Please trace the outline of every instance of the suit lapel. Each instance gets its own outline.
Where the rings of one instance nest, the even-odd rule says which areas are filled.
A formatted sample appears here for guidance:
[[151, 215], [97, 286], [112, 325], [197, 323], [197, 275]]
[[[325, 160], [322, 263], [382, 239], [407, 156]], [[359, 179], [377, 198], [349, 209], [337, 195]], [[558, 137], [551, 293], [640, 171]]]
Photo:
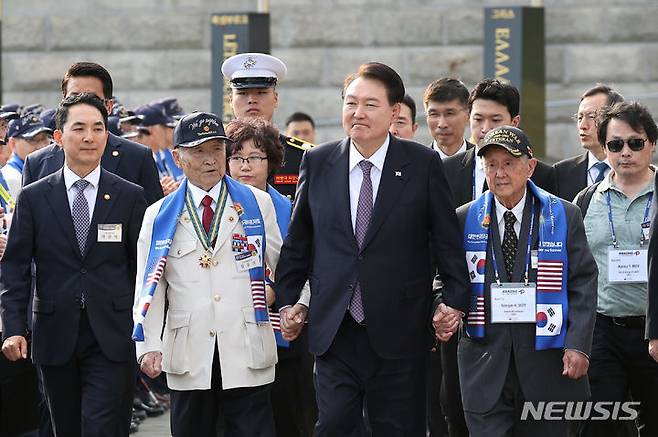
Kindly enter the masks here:
[[71, 214], [70, 206], [63, 177], [63, 169], [53, 175], [48, 180], [49, 186], [49, 190], [45, 192], [46, 197], [54, 215], [62, 228], [65, 235], [73, 247], [75, 252], [81, 257]]
[[105, 223], [108, 215], [115, 204], [120, 193], [113, 181], [110, 181], [105, 170], [102, 167], [99, 182], [93, 214], [91, 221], [86, 243], [85, 248], [85, 257], [89, 254], [93, 246], [97, 241], [97, 233], [98, 225]]
[[369, 225], [361, 249], [362, 252], [374, 237], [387, 216], [391, 208], [396, 204], [401, 193], [410, 175], [403, 169], [410, 163], [403, 148], [403, 144], [391, 135], [389, 135], [390, 141], [382, 172], [377, 195]]
[[112, 173], [116, 173], [121, 157], [120, 147], [120, 143], [114, 135], [110, 133], [108, 136], [108, 138], [104, 152], [101, 160], [101, 164], [103, 168]]
[[588, 187], [588, 165], [589, 161], [588, 153], [584, 153], [581, 157], [575, 169], [574, 174], [578, 176], [579, 181], [576, 182], [581, 186]]
[[43, 174], [42, 177], [55, 173], [63, 167], [64, 163], [64, 153], [61, 147], [55, 144], [55, 146], [51, 152], [46, 158], [46, 162], [45, 166], [47, 169], [47, 173]]
[[469, 148], [466, 152], [464, 157], [462, 161], [462, 176], [461, 176], [463, 183], [461, 184], [462, 194], [462, 199], [468, 199], [467, 204], [469, 200], [473, 200], [473, 178], [475, 167], [475, 157], [474, 148]]
[[350, 138], [345, 138], [342, 142], [337, 145], [328, 160], [328, 164], [325, 171], [327, 175], [321, 179], [332, 182], [326, 187], [329, 192], [328, 198], [332, 200], [335, 205], [335, 211], [339, 214], [340, 228], [344, 229], [349, 240], [355, 248], [358, 246], [354, 233], [351, 216], [350, 194], [349, 185], [349, 158]]

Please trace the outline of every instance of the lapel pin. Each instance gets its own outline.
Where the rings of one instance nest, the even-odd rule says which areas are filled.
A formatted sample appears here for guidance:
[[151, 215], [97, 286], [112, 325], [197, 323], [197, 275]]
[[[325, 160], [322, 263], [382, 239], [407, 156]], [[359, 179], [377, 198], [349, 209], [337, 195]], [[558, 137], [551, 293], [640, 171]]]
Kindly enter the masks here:
[[397, 177], [401, 177], [402, 175], [401, 171], [395, 171], [395, 176]]
[[119, 151], [115, 150], [112, 152], [112, 156], [116, 157], [119, 156]]
[[104, 194], [104, 196], [103, 196], [105, 200], [110, 200], [111, 197], [110, 194]]

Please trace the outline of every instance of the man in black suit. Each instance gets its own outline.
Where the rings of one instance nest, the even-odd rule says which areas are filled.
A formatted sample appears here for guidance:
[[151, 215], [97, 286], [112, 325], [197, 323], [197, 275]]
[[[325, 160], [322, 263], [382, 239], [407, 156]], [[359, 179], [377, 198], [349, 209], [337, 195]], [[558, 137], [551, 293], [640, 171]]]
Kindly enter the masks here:
[[568, 201], [573, 201], [575, 197], [580, 191], [594, 183], [602, 181], [611, 168], [605, 152], [597, 137], [596, 118], [604, 107], [623, 101], [623, 97], [609, 86], [601, 84], [597, 85], [587, 90], [581, 97], [578, 111], [574, 116], [578, 129], [581, 146], [587, 151], [583, 154], [565, 159], [554, 164], [556, 183], [556, 195]]
[[464, 132], [469, 120], [468, 102], [469, 96], [468, 90], [462, 82], [454, 78], [444, 77], [432, 82], [426, 89], [423, 96], [423, 101], [428, 129], [433, 139], [430, 147], [438, 153], [442, 160], [465, 151], [475, 146], [464, 138]]
[[[309, 320], [309, 348], [316, 356], [315, 378], [319, 415], [315, 436], [362, 435], [364, 404], [373, 436], [425, 435], [425, 393], [427, 352], [432, 342], [429, 320], [432, 314], [432, 280], [434, 273], [430, 262], [432, 248], [444, 284], [443, 301], [437, 310], [460, 318], [468, 305], [467, 276], [456, 218], [439, 156], [423, 145], [393, 137], [387, 130], [397, 116], [405, 91], [401, 78], [393, 69], [381, 63], [367, 63], [345, 80], [342, 121], [347, 138], [308, 150], [303, 160], [291, 222], [278, 265], [275, 288], [286, 336], [293, 339], [299, 332], [307, 315]], [[311, 308], [295, 303], [307, 278], [311, 286]]]
[[[103, 169], [116, 174], [127, 180], [143, 187], [146, 200], [150, 204], [160, 199], [163, 195], [158, 176], [158, 172], [151, 154], [146, 147], [127, 140], [110, 133], [101, 162]], [[112, 79], [108, 71], [101, 65], [89, 62], [79, 62], [71, 65], [62, 80], [62, 93], [64, 98], [76, 93], [90, 92], [96, 95], [105, 102], [106, 109], [110, 114], [112, 107], [113, 85]], [[36, 181], [61, 169], [64, 163], [64, 154], [61, 148], [55, 142], [29, 156], [25, 163], [23, 171], [23, 186]]]
[[[520, 103], [520, 96], [517, 88], [509, 84], [505, 84], [496, 79], [484, 79], [477, 84], [470, 93], [469, 100], [470, 126], [472, 139], [480, 146], [486, 133], [496, 127], [503, 125], [519, 126], [521, 122], [519, 113]], [[444, 169], [453, 197], [456, 206], [462, 205], [476, 198], [487, 189], [484, 172], [480, 162], [476, 157], [477, 147], [452, 156], [444, 161]], [[556, 193], [555, 180], [552, 167], [538, 160], [532, 179], [535, 184], [551, 193]]]
[[29, 353], [25, 336], [29, 326], [26, 315], [32, 288], [31, 262], [35, 262], [39, 286], [33, 299], [32, 359], [41, 373], [55, 436], [126, 436], [129, 429], [135, 380], [134, 345], [131, 338], [136, 252], [136, 244], [146, 204], [143, 189], [101, 168], [100, 163], [107, 139], [107, 111], [102, 101], [90, 93], [74, 94], [63, 100], [57, 112], [57, 128], [53, 136], [65, 151], [64, 169], [24, 188], [16, 206], [6, 252], [1, 263], [3, 292], [0, 298], [3, 328], [3, 353], [10, 360], [26, 359]]
[[520, 129], [504, 125], [489, 132], [478, 152], [483, 158], [487, 181], [491, 191], [457, 210], [471, 279], [471, 303], [463, 334], [460, 338], [458, 355], [461, 389], [467, 425], [471, 436], [478, 437], [557, 435], [566, 436], [568, 421], [523, 420], [521, 412], [525, 401], [584, 401], [590, 396], [587, 378], [588, 357], [591, 350], [596, 302], [597, 267], [587, 243], [580, 209], [539, 189], [529, 181], [536, 164], [529, 140]]

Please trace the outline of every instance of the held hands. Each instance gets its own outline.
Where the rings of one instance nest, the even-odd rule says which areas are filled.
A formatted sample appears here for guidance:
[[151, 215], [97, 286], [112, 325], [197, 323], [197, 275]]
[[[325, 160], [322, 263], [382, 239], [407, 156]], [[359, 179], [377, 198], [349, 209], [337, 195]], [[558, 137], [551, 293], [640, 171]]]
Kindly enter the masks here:
[[562, 375], [572, 379], [578, 379], [585, 375], [586, 375], [589, 365], [589, 359], [583, 354], [575, 350], [569, 349], [565, 349], [563, 357], [563, 363], [564, 365]]
[[442, 303], [436, 308], [432, 321], [435, 331], [436, 338], [440, 341], [447, 342], [457, 330], [460, 324], [460, 322], [464, 314], [460, 311], [452, 308]]
[[280, 313], [281, 319], [281, 329], [283, 338], [288, 341], [293, 341], [298, 337], [302, 329], [308, 313], [308, 307], [298, 303], [293, 306], [282, 309]]
[[145, 354], [142, 359], [140, 366], [141, 371], [151, 378], [155, 378], [159, 376], [162, 371], [162, 356], [161, 352], [156, 352], [152, 351]]
[[22, 336], [13, 336], [6, 339], [3, 343], [2, 347], [2, 351], [6, 358], [11, 361], [15, 361], [27, 358], [27, 340]]
[[648, 351], [651, 357], [657, 362], [658, 362], [658, 339], [651, 339], [650, 341], [649, 339]]

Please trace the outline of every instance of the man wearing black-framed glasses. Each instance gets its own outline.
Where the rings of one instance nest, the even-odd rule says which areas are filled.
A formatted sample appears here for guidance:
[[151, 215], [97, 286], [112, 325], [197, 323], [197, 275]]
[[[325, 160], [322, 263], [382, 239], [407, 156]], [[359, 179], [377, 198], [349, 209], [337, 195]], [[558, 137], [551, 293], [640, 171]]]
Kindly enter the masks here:
[[[602, 110], [597, 120], [597, 140], [601, 144], [612, 169], [602, 181], [579, 194], [577, 200], [584, 198], [587, 190], [591, 196], [584, 218], [587, 239], [599, 269], [597, 310], [590, 362], [589, 377], [593, 401], [627, 401], [631, 399], [640, 403], [638, 408], [641, 436], [658, 434], [658, 417], [654, 414], [658, 409], [658, 365], [647, 352], [645, 329], [648, 298], [648, 283], [647, 257], [652, 251], [649, 241], [652, 203], [656, 201], [654, 195], [655, 173], [651, 163], [658, 135], [658, 129], [646, 107], [639, 104], [622, 102]], [[585, 421], [583, 436], [615, 436], [626, 427], [627, 421]], [[653, 327], [653, 336], [647, 331], [648, 338], [658, 338], [658, 329]]]
[[598, 84], [583, 93], [581, 97], [577, 112], [572, 116], [577, 128], [580, 143], [585, 152], [579, 155], [562, 160], [554, 165], [557, 190], [557, 195], [565, 200], [572, 201], [577, 193], [583, 189], [603, 179], [611, 169], [602, 146], [597, 138], [596, 127], [596, 119], [603, 108], [614, 104], [623, 101], [623, 96], [609, 86], [602, 84]]

